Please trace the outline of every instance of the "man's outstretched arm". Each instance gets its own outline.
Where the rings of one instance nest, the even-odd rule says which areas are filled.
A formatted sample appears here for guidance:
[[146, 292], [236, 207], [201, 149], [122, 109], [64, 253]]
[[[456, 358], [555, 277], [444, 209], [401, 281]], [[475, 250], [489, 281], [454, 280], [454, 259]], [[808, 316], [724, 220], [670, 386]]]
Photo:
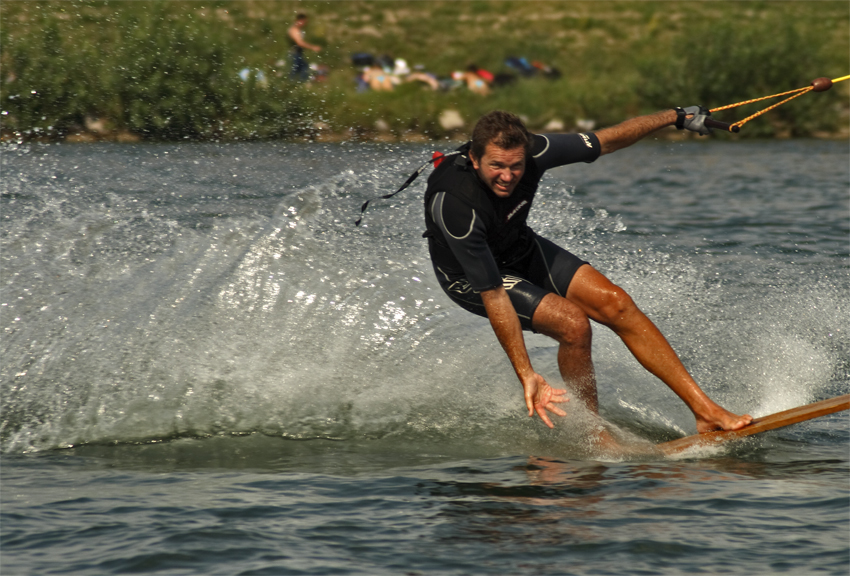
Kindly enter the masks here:
[[680, 129], [686, 129], [702, 135], [708, 135], [712, 130], [704, 124], [712, 112], [700, 106], [693, 106], [685, 109], [680, 108], [661, 111], [653, 114], [637, 117], [623, 122], [612, 127], [606, 128], [594, 133], [599, 141], [601, 150], [600, 155], [604, 155], [629, 146], [656, 131], [667, 126], [675, 125]]
[[658, 112], [653, 114], [632, 118], [614, 126], [602, 129], [595, 133], [600, 143], [601, 149], [600, 155], [604, 155], [629, 146], [635, 143], [650, 134], [662, 128], [676, 124], [677, 112], [671, 109]]
[[520, 321], [504, 287], [499, 286], [480, 293], [492, 327], [499, 341], [509, 358], [523, 387], [525, 400], [531, 417], [536, 412], [548, 427], [554, 427], [546, 412], [548, 410], [560, 416], [566, 416], [565, 412], [554, 404], [569, 401], [564, 397], [566, 390], [552, 388], [543, 377], [533, 370], [524, 341]]

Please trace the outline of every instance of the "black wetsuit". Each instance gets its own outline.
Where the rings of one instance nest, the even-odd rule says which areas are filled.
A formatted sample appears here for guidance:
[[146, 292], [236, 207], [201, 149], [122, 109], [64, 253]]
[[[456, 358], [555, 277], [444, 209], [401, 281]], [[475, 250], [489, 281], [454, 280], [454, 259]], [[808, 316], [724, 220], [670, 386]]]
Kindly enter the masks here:
[[525, 330], [532, 330], [531, 320], [537, 306], [546, 294], [553, 293], [564, 296], [574, 274], [585, 262], [550, 241], [535, 234], [526, 222], [540, 180], [547, 169], [578, 162], [594, 162], [600, 154], [600, 146], [595, 134], [573, 134], [534, 135], [532, 147], [526, 158], [525, 172], [509, 198], [499, 198], [480, 180], [468, 157], [468, 149], [457, 156], [447, 158], [430, 175], [425, 196], [425, 213], [430, 255], [441, 286], [450, 298], [460, 306], [481, 316], [487, 317], [479, 292], [504, 286]]

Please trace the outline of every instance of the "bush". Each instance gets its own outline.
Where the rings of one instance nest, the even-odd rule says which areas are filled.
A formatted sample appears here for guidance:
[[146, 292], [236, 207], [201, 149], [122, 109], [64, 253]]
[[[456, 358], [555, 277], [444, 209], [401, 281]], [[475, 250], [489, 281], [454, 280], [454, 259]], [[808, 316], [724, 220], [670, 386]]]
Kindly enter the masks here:
[[61, 34], [56, 19], [40, 12], [36, 25], [30, 28], [28, 33], [12, 42], [4, 42], [6, 60], [9, 65], [5, 67], [2, 106], [5, 113], [4, 127], [36, 134], [53, 133], [63, 134], [74, 127], [81, 125], [87, 112], [95, 107], [93, 95], [98, 91], [87, 71], [86, 61], [91, 55], [91, 45], [86, 45], [70, 47]]
[[239, 80], [231, 70], [228, 44], [218, 31], [207, 24], [202, 25], [191, 15], [169, 14], [166, 4], [159, 2], [144, 10], [134, 9], [132, 5], [118, 12], [117, 26], [123, 36], [103, 72], [102, 82], [110, 100], [111, 108], [108, 113], [120, 127], [148, 136], [163, 139], [206, 137], [212, 136], [218, 121], [230, 116], [232, 107], [241, 99]]
[[[683, 23], [684, 34], [678, 35], [672, 46], [672, 56], [654, 57], [643, 60], [639, 65], [643, 74], [656, 80], [638, 84], [638, 94], [648, 103], [661, 107], [672, 100], [683, 106], [699, 104], [712, 108], [763, 97], [807, 86], [815, 77], [826, 73], [823, 56], [824, 38], [820, 37], [818, 28], [802, 26], [798, 21], [783, 14], [761, 13], [745, 20], [729, 19], [708, 22], [691, 19]], [[779, 131], [791, 131], [795, 135], [806, 135], [834, 124], [835, 119], [823, 113], [824, 105], [837, 102], [840, 97], [837, 91], [817, 95], [817, 104], [805, 95], [770, 112], [769, 116], [747, 125], [744, 133], [749, 136], [773, 136]], [[717, 113], [716, 117], [725, 121], [741, 120], [781, 100], [775, 99]]]

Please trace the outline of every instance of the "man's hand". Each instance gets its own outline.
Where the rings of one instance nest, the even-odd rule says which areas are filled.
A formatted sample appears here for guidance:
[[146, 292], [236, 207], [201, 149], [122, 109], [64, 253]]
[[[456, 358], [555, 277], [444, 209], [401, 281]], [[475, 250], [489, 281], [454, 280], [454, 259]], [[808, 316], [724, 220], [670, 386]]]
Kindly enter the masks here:
[[514, 308], [504, 286], [480, 292], [490, 321], [497, 338], [506, 352], [524, 389], [525, 400], [529, 411], [529, 416], [533, 417], [535, 410], [548, 427], [554, 427], [545, 410], [564, 417], [566, 413], [553, 404], [569, 401], [565, 398], [566, 390], [551, 388], [543, 377], [534, 371], [529, 360], [522, 333], [521, 325]]
[[524, 390], [525, 399], [529, 412], [529, 417], [533, 417], [535, 411], [549, 428], [555, 427], [545, 411], [547, 410], [559, 416], [566, 416], [566, 412], [554, 404], [557, 403], [562, 403], [570, 401], [565, 396], [567, 391], [564, 389], [555, 389], [550, 386], [542, 376], [533, 372], [530, 376], [521, 380]]
[[701, 135], [707, 135], [712, 132], [711, 128], [705, 126], [704, 122], [712, 113], [702, 106], [692, 106], [687, 108], [677, 108], [677, 119], [676, 126], [679, 130], [684, 129], [696, 132]]

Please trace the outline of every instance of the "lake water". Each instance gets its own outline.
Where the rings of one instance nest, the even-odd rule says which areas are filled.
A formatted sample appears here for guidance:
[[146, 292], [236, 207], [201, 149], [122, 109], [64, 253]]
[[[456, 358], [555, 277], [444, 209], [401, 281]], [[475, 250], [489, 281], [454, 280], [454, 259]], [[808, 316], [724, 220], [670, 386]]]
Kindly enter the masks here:
[[[2, 151], [2, 233], [0, 469], [2, 508], [0, 569], [4, 575], [149, 573], [174, 575], [345, 574], [847, 574], [850, 563], [850, 436], [846, 411], [757, 436], [728, 447], [692, 451], [674, 459], [646, 456], [613, 458], [596, 452], [586, 437], [599, 422], [571, 402], [553, 431], [526, 415], [520, 387], [487, 322], [454, 307], [437, 286], [422, 237], [422, 196], [426, 175], [396, 198], [373, 202], [360, 229], [352, 225], [364, 200], [394, 190], [435, 148], [423, 145], [245, 143], [241, 144], [7, 145]], [[845, 141], [724, 142], [722, 137], [681, 143], [645, 142], [590, 164], [559, 168], [546, 175], [532, 213], [533, 228], [586, 259], [624, 288], [660, 327], [708, 394], [731, 410], [761, 415], [850, 392], [850, 276], [850, 149]], [[673, 393], [643, 370], [611, 332], [595, 327], [594, 348], [603, 423], [625, 444], [639, 449], [695, 432], [693, 418]], [[558, 379], [554, 342], [536, 334], [526, 336], [534, 367], [552, 381]]]

